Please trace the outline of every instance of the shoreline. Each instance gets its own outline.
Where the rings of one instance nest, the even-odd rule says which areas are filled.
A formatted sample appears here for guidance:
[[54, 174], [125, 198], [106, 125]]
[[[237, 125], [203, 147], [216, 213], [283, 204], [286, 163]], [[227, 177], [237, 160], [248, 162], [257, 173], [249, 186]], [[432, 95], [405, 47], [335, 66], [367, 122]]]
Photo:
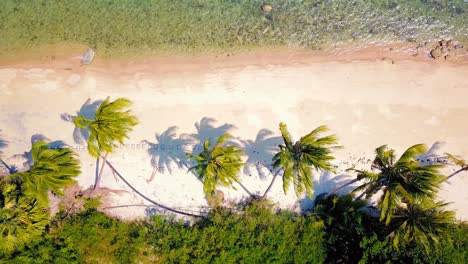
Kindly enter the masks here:
[[[332, 45], [319, 50], [300, 48], [274, 47], [261, 47], [234, 51], [187, 54], [166, 53], [156, 54], [145, 54], [113, 58], [102, 58], [98, 52], [92, 64], [83, 66], [83, 68], [106, 68], [110, 67], [115, 71], [122, 70], [130, 66], [139, 66], [138, 70], [145, 68], [143, 65], [151, 65], [146, 68], [153, 68], [154, 65], [165, 65], [160, 69], [167, 72], [175, 69], [170, 64], [187, 67], [187, 70], [195, 70], [199, 66], [209, 64], [211, 68], [221, 67], [226, 68], [250, 65], [267, 65], [300, 64], [330, 62], [344, 63], [357, 62], [373, 62], [384, 61], [391, 64], [404, 61], [420, 62], [455, 66], [468, 65], [468, 48], [462, 48], [457, 54], [447, 61], [442, 58], [435, 59], [431, 58], [430, 50], [435, 47], [437, 42], [429, 43], [422, 45], [407, 42], [393, 43], [384, 43], [349, 42]], [[11, 56], [0, 56], [0, 68], [24, 68], [47, 67], [53, 69], [66, 69], [79, 70], [80, 66], [80, 58], [88, 48], [84, 45], [72, 44], [57, 45], [41, 48], [35, 54], [27, 52]]]

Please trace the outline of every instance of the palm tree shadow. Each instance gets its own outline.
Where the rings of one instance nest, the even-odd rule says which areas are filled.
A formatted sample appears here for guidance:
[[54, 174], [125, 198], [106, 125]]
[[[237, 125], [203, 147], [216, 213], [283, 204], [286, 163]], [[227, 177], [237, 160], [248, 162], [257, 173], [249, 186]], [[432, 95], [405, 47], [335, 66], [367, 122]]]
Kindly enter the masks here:
[[[8, 147], [8, 141], [7, 141], [0, 137], [0, 168], [2, 168], [0, 171], [0, 176], [5, 173], [6, 174], [12, 174], [16, 172], [16, 168], [13, 166], [7, 164], [2, 158], [4, 153], [3, 150], [4, 149]], [[0, 131], [1, 133], [1, 129]], [[5, 170], [7, 171], [4, 171]]]
[[149, 145], [147, 152], [151, 159], [151, 164], [154, 170], [148, 182], [152, 181], [156, 172], [165, 173], [167, 170], [171, 175], [173, 172], [173, 165], [175, 164], [178, 169], [188, 166], [185, 161], [185, 153], [189, 150], [189, 146], [193, 144], [194, 139], [186, 134], [183, 134], [177, 137], [177, 126], [171, 126], [161, 134], [155, 133], [156, 142], [154, 143], [145, 140], [141, 142], [145, 143]]
[[[31, 136], [31, 146], [35, 143], [39, 141], [44, 141], [48, 143], [48, 148], [51, 149], [59, 149], [64, 148], [69, 146], [63, 141], [62, 140], [52, 141], [43, 135], [41, 134], [35, 134]], [[31, 150], [25, 152], [22, 154], [17, 154], [12, 156], [15, 158], [20, 158], [24, 159], [23, 166], [26, 170], [34, 165], [34, 163]]]
[[[4, 148], [8, 147], [8, 141], [7, 141], [0, 137], [0, 155], [4, 154], [3, 153], [2, 149], [6, 149]], [[0, 131], [1, 133], [1, 129]]]
[[[331, 192], [337, 188], [343, 186], [350, 181], [348, 175], [342, 174], [334, 176], [331, 172], [324, 171], [326, 172], [322, 172], [318, 180], [313, 180], [314, 192], [314, 198], [307, 196], [299, 201], [299, 205], [302, 211], [307, 211], [312, 209], [315, 205], [316, 201], [324, 197]], [[354, 190], [356, 186], [349, 185], [340, 190], [337, 194], [341, 194], [342, 195], [347, 194]]]
[[269, 173], [270, 175], [273, 169], [272, 164], [273, 157], [279, 150], [278, 145], [282, 144], [282, 138], [273, 136], [273, 132], [267, 129], [261, 129], [257, 134], [255, 141], [251, 140], [240, 140], [240, 142], [235, 144], [241, 149], [242, 149], [247, 157], [246, 164], [243, 169], [243, 173], [247, 175], [251, 175], [256, 172], [262, 179], [266, 178]]
[[[88, 119], [94, 119], [97, 110], [103, 101], [99, 100], [92, 102], [89, 97], [86, 102], [82, 105], [80, 109], [77, 113], [77, 115], [72, 115], [65, 113], [61, 114], [61, 119], [68, 122], [72, 122], [78, 116], [82, 116]], [[84, 145], [89, 138], [90, 134], [89, 130], [85, 129], [81, 129], [75, 126], [73, 133], [74, 142], [77, 144]]]
[[214, 144], [218, 138], [224, 134], [228, 133], [236, 127], [232, 124], [229, 124], [225, 123], [225, 124], [217, 127], [213, 124], [216, 122], [216, 119], [207, 117], [203, 117], [200, 122], [195, 122], [195, 126], [198, 132], [190, 135], [194, 140], [195, 145], [193, 149], [193, 154], [198, 154], [202, 151], [204, 142], [209, 138], [210, 144]]

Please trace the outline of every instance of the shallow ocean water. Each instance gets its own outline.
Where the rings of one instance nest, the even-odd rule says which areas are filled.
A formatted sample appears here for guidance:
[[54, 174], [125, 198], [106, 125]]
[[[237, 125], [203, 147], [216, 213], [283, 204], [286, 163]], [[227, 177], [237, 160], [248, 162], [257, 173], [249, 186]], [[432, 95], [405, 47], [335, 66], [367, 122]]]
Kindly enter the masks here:
[[162, 0], [104, 0], [100, 1], [86, 0], [67, 0], [63, 1], [47, 0], [29, 1], [1, 0], [0, 5], [0, 55], [51, 44], [73, 43], [83, 44], [109, 56], [125, 54], [174, 51], [179, 52], [187, 52], [224, 51], [255, 47], [280, 46], [319, 49], [331, 44], [352, 40], [368, 42], [379, 41], [385, 42], [402, 41], [422, 43], [440, 39], [455, 39], [465, 43], [468, 38], [468, 0], [415, 0], [411, 1], [395, 0], [313, 0], [293, 1], [275, 0], [269, 1], [273, 11], [266, 13], [260, 7], [266, 2], [255, 0], [182, 0], [178, 1]]

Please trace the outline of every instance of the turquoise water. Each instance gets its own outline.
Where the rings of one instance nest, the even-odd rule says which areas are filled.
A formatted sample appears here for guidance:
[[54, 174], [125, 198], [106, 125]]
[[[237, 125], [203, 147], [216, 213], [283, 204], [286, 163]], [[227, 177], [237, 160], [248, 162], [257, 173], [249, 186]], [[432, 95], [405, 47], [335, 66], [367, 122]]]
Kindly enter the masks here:
[[444, 38], [456, 39], [465, 42], [468, 38], [468, 1], [464, 0], [388, 0], [305, 0], [301, 1], [283, 0], [273, 0], [269, 2], [273, 8], [269, 14], [260, 10], [264, 1], [248, 0], [98, 0], [0, 0], [0, 52], [5, 53], [34, 48], [42, 45], [62, 43], [77, 43], [86, 45], [109, 55], [127, 53], [137, 53], [173, 51], [194, 52], [216, 50], [224, 50], [264, 46], [282, 46], [311, 48], [315, 49], [338, 42], [350, 40], [369, 41], [399, 41], [420, 42]]

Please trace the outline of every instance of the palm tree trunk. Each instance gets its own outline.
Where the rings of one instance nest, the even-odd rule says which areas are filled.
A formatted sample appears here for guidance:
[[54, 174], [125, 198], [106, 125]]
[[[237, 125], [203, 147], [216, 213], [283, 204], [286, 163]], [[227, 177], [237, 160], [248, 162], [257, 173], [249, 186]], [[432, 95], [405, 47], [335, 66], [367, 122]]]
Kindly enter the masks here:
[[447, 175], [447, 180], [456, 175], [460, 173], [460, 172], [467, 171], [468, 171], [468, 166], [465, 166], [458, 170], [448, 176]]
[[355, 183], [356, 182], [360, 180], [356, 178], [357, 179], [352, 180], [349, 182], [339, 187], [334, 189], [331, 193], [328, 194], [324, 197], [328, 197], [328, 196], [336, 194], [337, 192], [350, 185]]
[[283, 170], [281, 169], [277, 171], [273, 176], [273, 178], [270, 184], [260, 199], [261, 200], [263, 200], [266, 196], [268, 192], [269, 192], [273, 185], [276, 179], [278, 174]]
[[253, 194], [239, 181], [236, 182], [242, 187], [240, 188], [243, 188], [246, 193], [251, 197], [253, 197]]
[[95, 171], [95, 182], [94, 186], [96, 186], [98, 177], [99, 176], [100, 162], [100, 158], [99, 156], [96, 160]]
[[7, 169], [9, 174], [11, 174], [11, 167], [2, 159], [0, 159], [0, 164], [1, 162], [6, 169]]
[[174, 209], [161, 204], [149, 198], [143, 194], [130, 184], [115, 168], [107, 159], [104, 159], [105, 162], [127, 186], [144, 199], [153, 204], [159, 207], [164, 209], [175, 213], [193, 217], [204, 217], [201, 215], [199, 215], [185, 212]]
[[109, 153], [106, 153], [102, 158], [103, 160], [99, 173], [96, 179], [96, 182], [94, 188], [95, 190], [96, 188], [99, 189], [100, 187], [101, 181], [103, 173], [103, 171], [107, 162], [107, 158]]
[[157, 167], [154, 167], [152, 173], [150, 177], [150, 179], [146, 180], [147, 183], [151, 182], [154, 178], [157, 172]]

